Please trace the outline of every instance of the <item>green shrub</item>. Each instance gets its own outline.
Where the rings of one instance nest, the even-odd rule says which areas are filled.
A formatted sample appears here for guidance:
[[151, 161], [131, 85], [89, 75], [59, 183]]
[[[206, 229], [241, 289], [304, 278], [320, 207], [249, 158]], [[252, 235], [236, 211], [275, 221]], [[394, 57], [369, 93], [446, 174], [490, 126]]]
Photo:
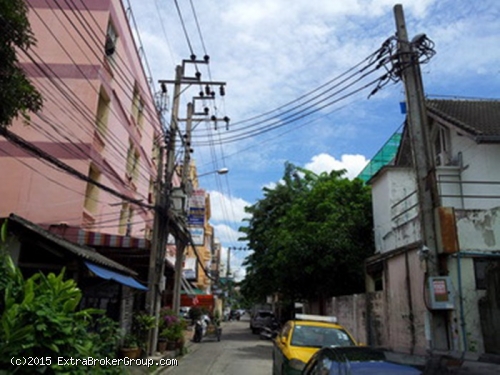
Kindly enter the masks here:
[[[64, 269], [58, 276], [52, 273], [45, 275], [39, 273], [25, 280], [20, 271], [14, 264], [11, 258], [0, 247], [0, 295], [3, 299], [0, 305], [0, 373], [33, 374], [33, 373], [58, 374], [120, 374], [122, 370], [117, 366], [104, 367], [96, 366], [59, 366], [56, 358], [103, 358], [107, 356], [114, 356], [117, 343], [117, 326], [105, 319], [97, 320], [97, 331], [93, 332], [89, 329], [96, 324], [96, 318], [102, 315], [102, 311], [93, 309], [77, 310], [82, 294], [73, 279], [64, 280]], [[17, 366], [10, 363], [12, 358], [34, 357], [45, 359], [36, 366]]]

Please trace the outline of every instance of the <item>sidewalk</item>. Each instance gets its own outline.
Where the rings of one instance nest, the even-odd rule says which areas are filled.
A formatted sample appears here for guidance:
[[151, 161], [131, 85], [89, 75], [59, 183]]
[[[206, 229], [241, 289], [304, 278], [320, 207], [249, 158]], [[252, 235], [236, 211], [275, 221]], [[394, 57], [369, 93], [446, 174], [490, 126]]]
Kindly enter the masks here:
[[[145, 375], [156, 374], [164, 370], [166, 367], [158, 367], [154, 366], [149, 368], [146, 366], [131, 366], [128, 370], [128, 375]], [[161, 359], [168, 359], [179, 358], [184, 354], [179, 352], [174, 350], [175, 351], [166, 351], [163, 353], [157, 353], [153, 356], [149, 356], [146, 358], [151, 359], [155, 362], [159, 361]], [[188, 327], [184, 332], [185, 343], [184, 346], [184, 353], [189, 352], [190, 347], [193, 345], [192, 339], [193, 333], [193, 327]]]

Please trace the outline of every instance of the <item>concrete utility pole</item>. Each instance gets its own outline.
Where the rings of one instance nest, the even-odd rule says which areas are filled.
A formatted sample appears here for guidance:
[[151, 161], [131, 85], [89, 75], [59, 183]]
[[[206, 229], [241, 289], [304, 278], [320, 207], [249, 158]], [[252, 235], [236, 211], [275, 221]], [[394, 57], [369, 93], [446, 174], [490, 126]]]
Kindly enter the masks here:
[[[175, 140], [178, 127], [177, 123], [182, 73], [182, 68], [177, 66], [176, 71], [173, 102], [170, 126], [167, 145], [167, 161], [164, 180], [161, 184], [161, 178], [163, 170], [163, 148], [160, 149], [160, 159], [158, 162], [158, 178], [160, 182], [157, 184], [156, 203], [156, 209], [153, 228], [152, 245], [150, 257], [148, 280], [148, 292], [146, 300], [146, 307], [149, 314], [154, 316], [158, 322], [161, 305], [161, 295], [162, 291], [160, 286], [164, 272], [166, 249], [168, 238], [168, 215], [170, 204], [170, 196], [175, 157]], [[158, 328], [157, 324], [151, 333], [149, 350], [150, 354], [154, 354], [156, 343], [158, 339]]]
[[[418, 56], [413, 47], [413, 43], [408, 40], [402, 5], [396, 4], [394, 8], [396, 27], [396, 33], [398, 41], [398, 53], [403, 82], [405, 87], [409, 135], [412, 147], [412, 154], [416, 175], [421, 227], [422, 243], [430, 249], [426, 265], [428, 276], [439, 276], [439, 270], [438, 255], [436, 239], [436, 221], [434, 213], [436, 189], [428, 131], [427, 115], [424, 92], [419, 65]], [[447, 338], [445, 313], [438, 311], [432, 311], [431, 333], [432, 337], [429, 349], [447, 349]]]
[[[159, 84], [174, 84], [173, 100], [170, 125], [168, 136], [165, 173], [163, 187], [157, 190], [157, 206], [154, 225], [153, 242], [150, 258], [150, 265], [148, 281], [150, 287], [147, 297], [147, 310], [158, 319], [161, 306], [161, 293], [159, 289], [160, 281], [164, 273], [165, 258], [169, 232], [169, 219], [172, 208], [172, 186], [175, 169], [176, 138], [178, 131], [180, 97], [182, 85], [208, 85], [224, 86], [226, 82], [201, 81], [201, 74], [197, 73], [196, 77], [184, 77], [185, 71], [185, 64], [189, 63], [196, 64], [208, 64], [208, 56], [203, 60], [196, 60], [193, 56], [192, 60], [183, 60], [182, 65], [176, 66], [175, 80], [160, 80]], [[176, 256], [173, 310], [178, 314], [180, 305], [180, 296], [184, 249], [186, 244], [176, 237]], [[158, 337], [158, 328], [154, 328], [150, 344], [155, 345]], [[188, 171], [184, 170], [182, 186], [185, 191], [188, 182]], [[191, 120], [193, 110], [192, 106], [187, 108], [191, 113]], [[184, 227], [186, 223], [177, 223]], [[161, 167], [159, 167], [159, 175], [161, 175]], [[189, 134], [192, 132], [189, 125]], [[212, 97], [216, 95], [211, 93]], [[150, 349], [152, 352], [153, 345]]]
[[[186, 129], [184, 161], [182, 169], [181, 186], [186, 193], [187, 198], [191, 194], [189, 186], [190, 160], [190, 153], [191, 133], [193, 110], [193, 105], [190, 101], [187, 106], [187, 114]], [[186, 244], [180, 240], [176, 240], [176, 258], [174, 280], [173, 303], [173, 310], [178, 313], [180, 309], [181, 290], [184, 255]]]

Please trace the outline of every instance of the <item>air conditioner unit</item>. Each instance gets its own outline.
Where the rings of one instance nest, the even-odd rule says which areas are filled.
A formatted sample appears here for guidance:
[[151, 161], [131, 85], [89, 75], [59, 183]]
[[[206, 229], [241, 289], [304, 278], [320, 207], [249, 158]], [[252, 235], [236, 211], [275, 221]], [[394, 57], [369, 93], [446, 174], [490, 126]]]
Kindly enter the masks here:
[[436, 158], [436, 166], [446, 166], [451, 164], [451, 158], [448, 152], [444, 151], [440, 153], [439, 153]]

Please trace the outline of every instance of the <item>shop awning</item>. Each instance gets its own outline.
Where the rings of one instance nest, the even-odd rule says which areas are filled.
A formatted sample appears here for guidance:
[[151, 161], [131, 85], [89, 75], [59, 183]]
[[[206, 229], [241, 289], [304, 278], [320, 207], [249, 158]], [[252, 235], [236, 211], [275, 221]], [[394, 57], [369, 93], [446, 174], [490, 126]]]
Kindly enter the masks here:
[[124, 275], [96, 265], [90, 262], [84, 261], [85, 265], [97, 276], [107, 280], [113, 280], [124, 285], [137, 289], [142, 290], [148, 290], [148, 288], [138, 282], [130, 276]]

